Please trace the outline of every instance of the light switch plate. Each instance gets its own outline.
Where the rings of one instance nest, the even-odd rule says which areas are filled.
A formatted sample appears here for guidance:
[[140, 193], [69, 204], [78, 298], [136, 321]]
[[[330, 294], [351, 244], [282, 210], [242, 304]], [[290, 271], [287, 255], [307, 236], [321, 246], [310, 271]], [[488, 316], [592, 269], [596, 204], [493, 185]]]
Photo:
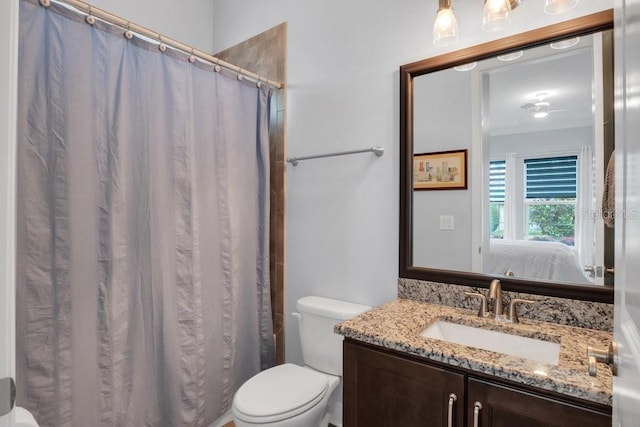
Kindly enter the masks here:
[[454, 228], [454, 217], [450, 215], [444, 215], [440, 216], [440, 229], [443, 230], [453, 230]]

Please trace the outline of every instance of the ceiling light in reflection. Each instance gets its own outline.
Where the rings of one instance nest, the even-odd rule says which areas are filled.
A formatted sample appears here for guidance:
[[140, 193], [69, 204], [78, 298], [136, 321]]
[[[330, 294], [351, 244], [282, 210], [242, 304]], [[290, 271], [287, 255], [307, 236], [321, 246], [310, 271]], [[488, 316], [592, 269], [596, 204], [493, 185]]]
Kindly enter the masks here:
[[551, 48], [554, 49], [558, 50], [565, 49], [572, 47], [579, 43], [580, 39], [578, 36], [574, 38], [560, 41], [556, 42], [552, 42], [550, 45]]
[[507, 62], [510, 61], [516, 60], [522, 57], [524, 53], [521, 49], [520, 51], [510, 53], [497, 56], [498, 60]]
[[474, 69], [475, 67], [476, 69], [477, 64], [476, 62], [472, 62], [470, 63], [469, 63], [457, 66], [454, 67], [455, 70], [463, 72], [464, 71], [469, 71]]

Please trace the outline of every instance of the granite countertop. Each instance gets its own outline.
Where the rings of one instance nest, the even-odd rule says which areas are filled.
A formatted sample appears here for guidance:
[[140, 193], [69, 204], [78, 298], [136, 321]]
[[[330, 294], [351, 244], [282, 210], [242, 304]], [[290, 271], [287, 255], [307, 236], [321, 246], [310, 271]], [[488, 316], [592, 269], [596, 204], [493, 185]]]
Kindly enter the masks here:
[[[523, 319], [517, 325], [477, 317], [477, 312], [458, 308], [403, 299], [397, 299], [336, 325], [335, 332], [348, 338], [484, 374], [490, 375], [511, 381], [606, 405], [612, 405], [612, 374], [604, 364], [598, 363], [598, 374], [595, 378], [588, 375], [587, 346], [606, 348], [612, 339], [612, 334], [607, 332]], [[555, 366], [534, 361], [421, 336], [420, 332], [436, 320], [441, 320], [560, 343], [559, 364]]]

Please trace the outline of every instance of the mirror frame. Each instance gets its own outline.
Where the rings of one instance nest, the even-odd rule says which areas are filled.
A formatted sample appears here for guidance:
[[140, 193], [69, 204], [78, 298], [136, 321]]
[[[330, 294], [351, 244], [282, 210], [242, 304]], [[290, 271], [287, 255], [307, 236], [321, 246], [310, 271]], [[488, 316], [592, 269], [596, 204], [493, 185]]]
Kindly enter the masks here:
[[503, 290], [597, 302], [614, 303], [614, 292], [612, 287], [607, 287], [584, 285], [566, 285], [559, 283], [520, 279], [497, 275], [419, 267], [413, 266], [413, 223], [412, 219], [413, 207], [413, 78], [430, 73], [471, 62], [485, 59], [501, 54], [550, 43], [557, 40], [605, 30], [613, 29], [613, 9], [603, 11], [474, 46], [400, 66], [400, 178], [399, 277], [403, 278], [487, 288], [492, 279], [500, 279]]

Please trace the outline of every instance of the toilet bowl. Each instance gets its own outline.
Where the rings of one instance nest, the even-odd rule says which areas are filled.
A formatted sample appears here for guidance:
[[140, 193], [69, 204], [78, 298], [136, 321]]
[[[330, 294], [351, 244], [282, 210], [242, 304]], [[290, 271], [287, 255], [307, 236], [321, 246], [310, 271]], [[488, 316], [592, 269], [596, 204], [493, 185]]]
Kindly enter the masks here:
[[330, 422], [337, 427], [342, 427], [342, 386], [341, 382], [342, 370], [342, 336], [336, 334], [332, 331], [336, 323], [343, 321], [370, 309], [369, 306], [314, 296], [308, 296], [298, 300], [296, 305], [298, 312], [293, 314], [298, 320], [299, 331], [304, 360], [307, 366], [301, 366], [289, 363], [271, 368], [257, 374], [242, 385], [235, 394], [232, 409], [234, 420], [236, 427], [326, 427]]
[[24, 408], [20, 407], [14, 407], [15, 415], [15, 422], [14, 427], [37, 427], [39, 426], [32, 414]]
[[258, 425], [266, 427], [328, 426], [330, 414], [326, 410], [328, 401], [340, 382], [340, 378], [313, 370], [313, 369], [292, 364], [283, 364], [267, 370], [253, 377], [240, 388], [234, 398], [233, 413], [236, 427], [246, 427]]

